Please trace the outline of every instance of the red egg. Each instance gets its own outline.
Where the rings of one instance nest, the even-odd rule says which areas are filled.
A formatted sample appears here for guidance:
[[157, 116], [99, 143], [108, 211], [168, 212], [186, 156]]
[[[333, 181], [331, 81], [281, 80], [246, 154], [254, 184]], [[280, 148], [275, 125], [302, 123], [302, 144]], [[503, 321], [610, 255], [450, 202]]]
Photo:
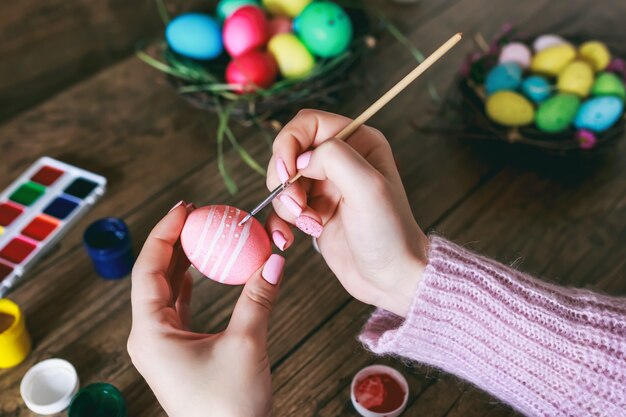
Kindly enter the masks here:
[[252, 51], [233, 59], [227, 67], [226, 72], [226, 79], [229, 84], [240, 84], [242, 87], [234, 91], [241, 93], [254, 91], [258, 88], [269, 88], [274, 82], [278, 74], [277, 64], [274, 58], [268, 53], [257, 51]]
[[233, 57], [237, 57], [244, 54], [249, 51], [260, 48], [265, 45], [268, 39], [268, 23], [265, 14], [259, 7], [253, 6], [245, 6], [238, 9], [226, 19], [223, 28], [223, 40], [224, 46], [228, 53]]
[[284, 16], [278, 16], [271, 19], [268, 24], [268, 33], [270, 38], [277, 34], [286, 33], [290, 33], [293, 31], [293, 27], [292, 20]]

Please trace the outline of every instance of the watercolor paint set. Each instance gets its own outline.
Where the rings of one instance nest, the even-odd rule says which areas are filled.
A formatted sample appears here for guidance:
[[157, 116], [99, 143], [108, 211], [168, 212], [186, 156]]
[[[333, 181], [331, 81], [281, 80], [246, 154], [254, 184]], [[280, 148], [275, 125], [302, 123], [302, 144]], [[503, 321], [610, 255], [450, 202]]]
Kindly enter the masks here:
[[89, 210], [104, 193], [106, 189], [106, 178], [49, 157], [42, 157], [37, 161], [0, 194], [0, 297], [4, 296], [28, 270], [71, 228], [73, 224]]

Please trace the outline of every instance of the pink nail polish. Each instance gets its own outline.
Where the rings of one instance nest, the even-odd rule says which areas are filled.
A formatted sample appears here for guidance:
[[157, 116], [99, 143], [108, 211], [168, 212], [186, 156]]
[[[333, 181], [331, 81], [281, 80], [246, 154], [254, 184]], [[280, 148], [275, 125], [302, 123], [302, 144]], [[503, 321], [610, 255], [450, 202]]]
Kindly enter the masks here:
[[312, 154], [312, 151], [308, 151], [306, 152], [297, 157], [296, 164], [298, 170], [306, 168], [309, 165]]
[[279, 280], [283, 270], [285, 259], [281, 256], [276, 254], [272, 254], [265, 264], [262, 273], [262, 277], [269, 283], [273, 285], [277, 284]]
[[285, 246], [287, 242], [287, 241], [282, 232], [276, 230], [272, 232], [272, 239], [275, 245], [282, 251], [284, 251]]
[[277, 173], [282, 184], [286, 183], [289, 179], [290, 177], [285, 163], [283, 159], [281, 158], [277, 158], [276, 161], [276, 167]]
[[173, 206], [168, 212], [169, 213], [171, 212], [183, 204], [185, 202], [182, 200], [180, 201]]
[[314, 219], [310, 217], [305, 215], [301, 215], [296, 219], [295, 223], [296, 227], [305, 233], [316, 238], [319, 238], [323, 230], [323, 226], [318, 222]]
[[280, 196], [279, 199], [284, 206], [296, 217], [300, 216], [302, 209], [298, 203], [291, 197], [290, 196], [285, 194]]

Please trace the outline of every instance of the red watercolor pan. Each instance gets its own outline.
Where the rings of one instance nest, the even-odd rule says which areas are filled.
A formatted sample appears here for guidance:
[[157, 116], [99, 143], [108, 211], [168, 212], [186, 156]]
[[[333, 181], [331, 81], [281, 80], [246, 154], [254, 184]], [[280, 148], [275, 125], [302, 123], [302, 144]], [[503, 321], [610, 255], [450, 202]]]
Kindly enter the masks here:
[[42, 185], [49, 186], [53, 184], [56, 180], [64, 174], [64, 171], [46, 165], [41, 168], [31, 179], [31, 181], [38, 183]]
[[5, 247], [0, 250], [0, 257], [16, 264], [19, 264], [26, 259], [31, 252], [36, 248], [35, 244], [31, 243], [20, 237], [16, 237], [8, 243]]
[[42, 241], [46, 239], [59, 225], [59, 221], [49, 216], [42, 214], [33, 219], [22, 231], [23, 235], [38, 241]]
[[0, 225], [5, 227], [10, 225], [13, 221], [23, 213], [23, 208], [17, 205], [12, 203], [7, 202], [5, 203], [0, 203]]

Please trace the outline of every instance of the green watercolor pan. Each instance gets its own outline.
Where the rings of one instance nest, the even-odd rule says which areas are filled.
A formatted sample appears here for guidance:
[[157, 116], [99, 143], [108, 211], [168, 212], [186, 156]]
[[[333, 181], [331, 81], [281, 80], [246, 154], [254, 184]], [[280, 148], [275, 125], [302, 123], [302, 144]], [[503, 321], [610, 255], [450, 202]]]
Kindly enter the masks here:
[[49, 157], [41, 157], [0, 194], [0, 299], [13, 288], [30, 267], [61, 239], [64, 234], [94, 205], [105, 192], [107, 181], [104, 177]]

